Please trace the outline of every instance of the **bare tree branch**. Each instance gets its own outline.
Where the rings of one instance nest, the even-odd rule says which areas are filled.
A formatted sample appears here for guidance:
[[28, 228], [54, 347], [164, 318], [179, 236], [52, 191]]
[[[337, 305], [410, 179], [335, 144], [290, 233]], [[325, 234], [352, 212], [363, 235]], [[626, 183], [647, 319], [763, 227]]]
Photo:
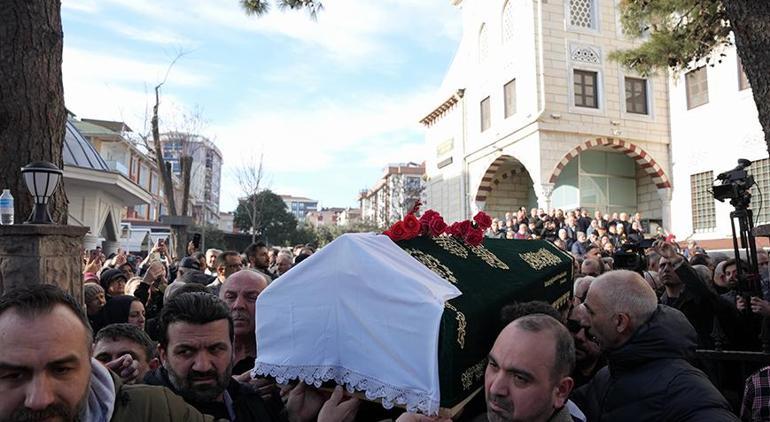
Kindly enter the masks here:
[[258, 203], [259, 200], [258, 195], [264, 188], [264, 169], [263, 165], [264, 157], [264, 153], [260, 152], [257, 158], [257, 154], [251, 154], [244, 160], [243, 164], [234, 170], [234, 174], [244, 198], [243, 203], [252, 228], [252, 243], [256, 240], [258, 228], [262, 225], [260, 211], [262, 204]]

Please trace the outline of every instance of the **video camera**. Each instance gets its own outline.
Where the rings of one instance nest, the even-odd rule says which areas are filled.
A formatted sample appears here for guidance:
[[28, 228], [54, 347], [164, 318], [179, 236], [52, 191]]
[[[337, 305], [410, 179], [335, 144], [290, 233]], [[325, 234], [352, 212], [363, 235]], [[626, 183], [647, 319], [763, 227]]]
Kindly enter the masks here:
[[745, 159], [739, 159], [738, 164], [735, 168], [729, 171], [719, 174], [716, 180], [720, 182], [719, 184], [714, 184], [712, 188], [713, 197], [721, 202], [725, 202], [725, 199], [730, 199], [730, 204], [737, 208], [744, 209], [748, 207], [751, 200], [750, 188], [754, 185], [754, 177], [749, 175], [746, 169], [753, 163], [749, 160]]
[[629, 242], [622, 245], [613, 255], [613, 265], [614, 269], [623, 269], [633, 271], [642, 274], [648, 269], [648, 263], [645, 251], [653, 245], [654, 239], [643, 239], [639, 242]]

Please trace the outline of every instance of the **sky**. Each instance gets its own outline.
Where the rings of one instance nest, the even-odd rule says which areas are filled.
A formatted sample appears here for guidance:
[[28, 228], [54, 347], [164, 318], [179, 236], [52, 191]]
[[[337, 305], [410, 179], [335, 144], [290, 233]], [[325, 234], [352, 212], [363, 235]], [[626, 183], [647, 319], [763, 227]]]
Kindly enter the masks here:
[[[314, 198], [324, 207], [357, 206], [358, 192], [375, 184], [389, 162], [423, 161], [426, 154], [424, 131], [417, 122], [439, 103], [437, 92], [461, 38], [460, 10], [444, 0], [323, 0], [324, 9], [314, 21], [305, 11], [282, 11], [275, 7], [264, 17], [245, 16], [237, 0], [62, 0], [62, 17], [64, 34], [63, 75], [66, 107], [80, 118], [124, 121], [137, 133], [148, 133], [154, 86], [163, 80], [172, 61], [179, 55], [162, 88], [160, 109], [161, 131], [195, 128], [219, 146], [224, 158], [220, 210], [233, 211], [241, 194], [234, 176], [238, 169], [264, 159], [265, 186], [278, 193]], [[198, 124], [189, 124], [190, 116], [198, 116]]]

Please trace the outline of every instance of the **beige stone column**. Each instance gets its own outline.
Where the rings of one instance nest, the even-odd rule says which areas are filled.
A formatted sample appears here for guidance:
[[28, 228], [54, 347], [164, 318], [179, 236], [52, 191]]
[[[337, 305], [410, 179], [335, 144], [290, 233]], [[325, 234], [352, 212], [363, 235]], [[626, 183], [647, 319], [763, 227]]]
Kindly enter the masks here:
[[538, 208], [543, 208], [546, 212], [550, 211], [551, 205], [551, 196], [555, 187], [555, 183], [542, 183], [538, 192]]
[[672, 188], [663, 188], [661, 189], [657, 189], [658, 194], [660, 198], [662, 207], [661, 213], [661, 217], [663, 221], [663, 225], [664, 229], [671, 231], [672, 230], [671, 223], [671, 206]]
[[88, 232], [88, 227], [56, 225], [15, 224], [0, 226], [0, 293], [19, 285], [34, 284], [54, 284], [69, 292], [79, 301], [83, 303], [82, 274], [83, 237]]

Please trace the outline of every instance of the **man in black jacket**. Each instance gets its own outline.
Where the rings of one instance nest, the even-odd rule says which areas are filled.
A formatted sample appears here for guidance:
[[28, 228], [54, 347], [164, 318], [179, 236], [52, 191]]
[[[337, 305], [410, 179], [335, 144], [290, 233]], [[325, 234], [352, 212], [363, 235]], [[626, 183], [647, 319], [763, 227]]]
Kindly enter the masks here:
[[687, 359], [693, 355], [696, 347], [696, 332], [681, 312], [664, 305], [659, 305], [655, 293], [640, 275], [630, 271], [620, 270], [606, 273], [595, 280], [590, 287], [585, 302], [578, 308], [582, 324], [588, 326], [602, 348], [607, 354], [608, 366], [598, 372], [592, 381], [574, 393], [572, 399], [584, 412], [590, 421], [738, 421], [737, 417], [730, 412], [728, 403], [702, 372], [688, 363]]

